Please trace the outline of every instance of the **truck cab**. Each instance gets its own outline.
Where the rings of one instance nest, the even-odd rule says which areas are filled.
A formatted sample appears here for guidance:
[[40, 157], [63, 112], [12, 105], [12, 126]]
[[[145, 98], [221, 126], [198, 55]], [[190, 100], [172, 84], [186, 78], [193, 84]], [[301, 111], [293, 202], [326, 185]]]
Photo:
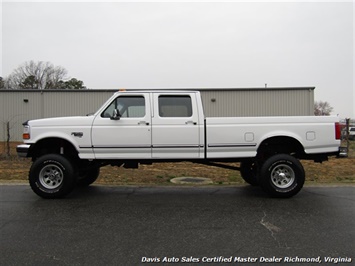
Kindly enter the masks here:
[[203, 115], [202, 104], [196, 104], [200, 101], [199, 92], [128, 92], [116, 95], [96, 113], [92, 126], [92, 136], [91, 138], [93, 150], [96, 159], [120, 159], [187, 158], [185, 159], [200, 158], [203, 154]]

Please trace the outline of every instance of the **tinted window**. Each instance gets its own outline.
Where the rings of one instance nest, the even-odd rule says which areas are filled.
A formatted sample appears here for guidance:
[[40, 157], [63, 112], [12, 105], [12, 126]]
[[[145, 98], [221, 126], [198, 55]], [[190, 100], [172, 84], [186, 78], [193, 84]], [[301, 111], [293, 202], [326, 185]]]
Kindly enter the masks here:
[[159, 116], [162, 117], [191, 117], [192, 115], [192, 105], [190, 96], [159, 96]]

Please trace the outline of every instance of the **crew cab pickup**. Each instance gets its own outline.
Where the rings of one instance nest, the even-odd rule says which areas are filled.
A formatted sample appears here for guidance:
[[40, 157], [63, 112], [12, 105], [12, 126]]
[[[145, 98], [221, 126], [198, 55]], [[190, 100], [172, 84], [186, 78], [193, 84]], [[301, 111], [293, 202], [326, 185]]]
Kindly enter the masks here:
[[34, 192], [43, 198], [56, 198], [65, 196], [72, 191], [75, 186], [88, 186], [97, 179], [101, 167], [108, 164], [130, 168], [137, 168], [139, 164], [150, 164], [156, 162], [171, 162], [186, 161], [230, 167], [220, 162], [240, 162], [240, 167], [236, 167], [246, 182], [252, 185], [259, 185], [273, 197], [292, 197], [300, 191], [305, 181], [305, 173], [299, 159], [308, 159], [320, 162], [327, 160], [329, 156], [337, 156], [339, 151], [341, 132], [337, 117], [318, 117], [312, 116], [288, 117], [243, 117], [209, 118], [204, 116], [203, 105], [199, 91], [127, 91], [115, 93], [95, 114], [86, 116], [53, 118], [25, 121], [23, 136], [25, 142], [16, 148], [19, 156], [32, 158], [33, 163], [29, 173], [29, 182]]

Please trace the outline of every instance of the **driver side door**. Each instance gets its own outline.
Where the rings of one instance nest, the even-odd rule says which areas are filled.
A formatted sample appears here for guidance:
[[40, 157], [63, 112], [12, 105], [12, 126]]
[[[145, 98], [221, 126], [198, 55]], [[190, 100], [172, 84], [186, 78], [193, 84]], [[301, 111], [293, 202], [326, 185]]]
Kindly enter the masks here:
[[[99, 115], [94, 120], [92, 128], [92, 144], [96, 159], [146, 159], [151, 158], [151, 120], [150, 97], [150, 93], [133, 94], [120, 95]], [[119, 110], [119, 117], [113, 118], [114, 111]]]

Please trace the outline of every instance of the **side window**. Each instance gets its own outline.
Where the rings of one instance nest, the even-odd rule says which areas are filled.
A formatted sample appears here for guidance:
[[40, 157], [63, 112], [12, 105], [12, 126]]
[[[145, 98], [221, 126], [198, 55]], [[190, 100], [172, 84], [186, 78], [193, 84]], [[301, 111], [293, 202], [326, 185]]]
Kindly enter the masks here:
[[108, 118], [112, 116], [113, 112], [116, 108], [118, 109], [121, 115], [121, 117], [127, 118], [134, 117], [132, 118], [144, 117], [145, 115], [145, 100], [143, 96], [120, 96], [115, 99], [105, 110], [101, 115], [101, 117], [108, 117]]
[[192, 115], [192, 106], [191, 97], [187, 95], [180, 96], [180, 95], [173, 96], [173, 95], [165, 95], [163, 96], [159, 96], [159, 116], [162, 117], [191, 117]]

